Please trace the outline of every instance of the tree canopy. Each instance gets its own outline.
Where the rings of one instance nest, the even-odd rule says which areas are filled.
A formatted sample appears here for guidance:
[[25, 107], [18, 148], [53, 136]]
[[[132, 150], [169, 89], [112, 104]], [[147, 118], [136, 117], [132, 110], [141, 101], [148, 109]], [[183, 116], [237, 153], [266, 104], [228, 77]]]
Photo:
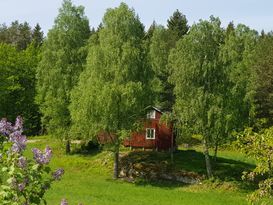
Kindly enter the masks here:
[[13, 46], [8, 44], [4, 44], [0, 43], [0, 109], [0, 115], [13, 120], [20, 115], [24, 117], [26, 133], [34, 134], [38, 133], [39, 129], [40, 121], [40, 117], [37, 104], [35, 102], [35, 69], [38, 63], [39, 59], [38, 55], [39, 51], [31, 44], [27, 49], [23, 51], [19, 51]]
[[167, 26], [170, 36], [169, 40], [171, 41], [173, 46], [175, 46], [176, 41], [178, 40], [186, 34], [187, 34], [188, 30], [189, 30], [188, 21], [185, 15], [183, 14], [178, 10], [176, 10], [173, 14], [167, 21]]
[[273, 36], [270, 34], [266, 35], [260, 39], [255, 49], [253, 56], [251, 60], [251, 66], [252, 70], [251, 71], [252, 75], [251, 88], [253, 100], [252, 108], [256, 126], [260, 123], [262, 127], [269, 127], [273, 126], [273, 67], [273, 55], [270, 54], [273, 52]]
[[77, 84], [79, 76], [83, 69], [85, 62], [87, 53], [85, 47], [90, 33], [89, 22], [84, 13], [84, 8], [81, 6], [74, 6], [70, 0], [64, 0], [54, 24], [53, 28], [48, 33], [47, 38], [44, 43], [41, 56], [41, 60], [37, 69], [37, 100], [39, 103], [42, 116], [42, 121], [44, 128], [50, 133], [55, 132], [55, 134], [60, 133], [65, 138], [67, 138], [70, 125], [70, 113], [68, 109], [68, 106], [70, 102], [70, 92], [75, 85]]
[[[101, 132], [115, 135], [116, 138], [114, 142], [115, 162], [117, 166], [118, 158], [119, 146], [123, 138], [128, 136], [128, 133], [133, 130], [136, 122], [144, 111], [145, 107], [151, 103], [149, 93], [149, 83], [150, 71], [147, 65], [143, 46], [144, 28], [138, 17], [133, 10], [128, 8], [123, 2], [120, 6], [114, 9], [108, 9], [103, 18], [103, 24], [96, 38], [95, 37], [89, 47], [89, 51], [86, 69], [81, 73], [79, 84], [74, 90], [72, 94], [72, 103], [70, 107], [74, 129], [80, 134], [87, 135], [92, 138]], [[114, 176], [116, 179], [118, 175], [116, 166]]]
[[176, 49], [173, 50], [170, 56], [170, 66], [173, 70], [171, 80], [175, 87], [174, 92], [176, 97], [176, 101], [174, 107], [174, 111], [182, 127], [188, 132], [192, 134], [201, 134], [203, 138], [208, 176], [212, 175], [208, 151], [208, 144], [211, 140], [212, 134], [215, 130], [216, 126], [225, 125], [217, 122], [222, 119], [221, 114], [223, 110], [224, 101], [223, 90], [224, 83], [226, 80], [226, 73], [219, 58], [220, 46], [224, 38], [223, 30], [220, 26], [220, 20], [211, 16], [210, 21], [204, 21], [202, 20], [198, 23], [193, 25], [188, 35], [181, 39], [178, 43]]
[[3, 24], [0, 27], [0, 42], [14, 45], [17, 49], [22, 50], [26, 49], [29, 44], [31, 43], [32, 39], [32, 30], [28, 23], [27, 22], [21, 23], [17, 22], [19, 21], [13, 21], [10, 26]]

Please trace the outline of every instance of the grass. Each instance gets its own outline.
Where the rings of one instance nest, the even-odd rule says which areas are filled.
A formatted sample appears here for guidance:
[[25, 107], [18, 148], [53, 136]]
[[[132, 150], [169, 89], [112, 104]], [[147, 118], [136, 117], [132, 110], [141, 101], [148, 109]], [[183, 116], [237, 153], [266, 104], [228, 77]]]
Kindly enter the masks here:
[[[62, 198], [66, 198], [71, 205], [75, 205], [79, 203], [86, 205], [185, 205], [195, 205], [246, 204], [246, 196], [249, 191], [249, 187], [243, 185], [240, 179], [242, 170], [254, 167], [254, 163], [250, 161], [246, 161], [245, 157], [231, 150], [220, 151], [217, 162], [214, 166], [219, 171], [215, 172], [217, 179], [213, 182], [206, 181], [199, 185], [184, 185], [167, 182], [158, 182], [152, 183], [146, 182], [133, 184], [119, 180], [118, 181], [112, 180], [112, 160], [111, 153], [107, 152], [99, 152], [95, 151], [88, 154], [75, 154], [67, 156], [63, 154], [64, 149], [60, 147], [60, 143], [56, 140], [50, 139], [47, 137], [42, 137], [40, 141], [29, 143], [28, 148], [27, 155], [31, 156], [30, 147], [37, 147], [43, 149], [48, 144], [53, 148], [54, 156], [51, 163], [53, 169], [60, 167], [65, 168], [65, 174], [62, 180], [54, 184], [51, 190], [47, 193], [46, 198], [49, 205], [59, 205]], [[205, 174], [205, 166], [202, 153], [197, 150], [179, 150], [174, 156], [176, 168]], [[164, 160], [169, 161], [169, 153], [151, 153], [148, 160]]]

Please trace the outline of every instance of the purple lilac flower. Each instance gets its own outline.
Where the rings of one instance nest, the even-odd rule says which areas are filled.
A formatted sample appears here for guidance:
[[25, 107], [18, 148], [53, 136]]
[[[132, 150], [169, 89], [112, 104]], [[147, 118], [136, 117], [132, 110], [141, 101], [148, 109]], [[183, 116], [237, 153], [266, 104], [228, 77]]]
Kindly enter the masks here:
[[13, 128], [13, 129], [17, 131], [21, 131], [22, 133], [23, 129], [23, 120], [21, 116], [18, 116], [16, 119], [15, 124]]
[[3, 118], [0, 122], [0, 134], [7, 136], [10, 134], [11, 134], [11, 133], [13, 130], [12, 124], [9, 122], [8, 122], [6, 118]]
[[22, 169], [26, 168], [27, 164], [27, 161], [25, 157], [21, 156], [20, 158], [19, 156], [18, 163], [18, 167], [22, 168]]
[[0, 121], [0, 134], [7, 136], [11, 134], [16, 131], [20, 131], [22, 134], [23, 130], [23, 121], [22, 117], [18, 116], [16, 119], [15, 125], [13, 127], [12, 124], [9, 122], [8, 122], [6, 118], [4, 118], [1, 120]]
[[16, 152], [18, 153], [24, 150], [25, 150], [26, 146], [26, 142], [27, 142], [26, 136], [22, 135], [21, 131], [16, 131], [10, 134], [10, 138], [9, 141], [13, 143], [12, 147], [11, 148], [12, 152]]
[[64, 169], [60, 168], [56, 170], [52, 175], [55, 181], [56, 180], [60, 180], [62, 175], [64, 174]]
[[68, 205], [68, 203], [66, 199], [62, 199], [61, 204], [59, 205]]
[[37, 148], [33, 148], [32, 151], [34, 155], [34, 159], [37, 163], [41, 165], [46, 164], [48, 164], [52, 156], [52, 152], [51, 148], [47, 146], [45, 149], [44, 153], [38, 149]]

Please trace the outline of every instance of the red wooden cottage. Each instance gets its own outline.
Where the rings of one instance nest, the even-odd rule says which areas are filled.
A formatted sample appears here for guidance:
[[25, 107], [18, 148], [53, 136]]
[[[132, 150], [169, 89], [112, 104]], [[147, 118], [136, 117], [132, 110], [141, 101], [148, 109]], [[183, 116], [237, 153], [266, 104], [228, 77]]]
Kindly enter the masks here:
[[169, 126], [164, 123], [160, 122], [160, 119], [163, 113], [163, 112], [158, 109], [155, 107], [150, 107], [147, 111], [147, 119], [144, 120], [144, 126], [143, 130], [136, 132], [132, 133], [130, 138], [125, 140], [124, 142], [124, 146], [135, 148], [151, 149], [158, 150], [170, 150], [175, 147], [175, 138], [173, 134], [172, 127], [172, 125]]

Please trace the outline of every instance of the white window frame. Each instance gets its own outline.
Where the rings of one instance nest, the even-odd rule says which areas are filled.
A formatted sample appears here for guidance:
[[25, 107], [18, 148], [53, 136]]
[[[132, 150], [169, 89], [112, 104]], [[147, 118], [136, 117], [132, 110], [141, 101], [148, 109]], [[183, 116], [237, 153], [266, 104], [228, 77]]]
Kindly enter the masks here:
[[156, 112], [157, 111], [153, 110], [147, 113], [147, 119], [155, 119], [156, 117]]
[[[146, 128], [146, 139], [149, 139], [147, 140], [151, 139], [155, 139], [155, 132], [156, 132], [154, 128]], [[152, 129], [153, 131], [153, 136], [151, 137], [147, 136], [150, 134], [148, 134]]]

